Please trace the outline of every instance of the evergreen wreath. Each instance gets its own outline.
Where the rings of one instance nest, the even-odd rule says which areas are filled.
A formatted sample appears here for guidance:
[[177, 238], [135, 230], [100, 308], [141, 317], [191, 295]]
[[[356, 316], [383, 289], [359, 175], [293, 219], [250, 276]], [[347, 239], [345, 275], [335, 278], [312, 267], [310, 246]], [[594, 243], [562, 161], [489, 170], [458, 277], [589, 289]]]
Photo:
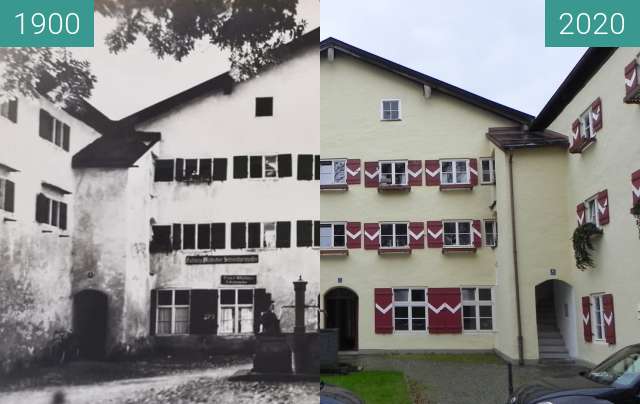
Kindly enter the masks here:
[[577, 227], [574, 232], [572, 239], [577, 268], [583, 270], [589, 268], [593, 268], [594, 266], [593, 258], [591, 257], [591, 253], [594, 249], [592, 242], [592, 237], [596, 235], [600, 235], [604, 232], [592, 223], [586, 223]]

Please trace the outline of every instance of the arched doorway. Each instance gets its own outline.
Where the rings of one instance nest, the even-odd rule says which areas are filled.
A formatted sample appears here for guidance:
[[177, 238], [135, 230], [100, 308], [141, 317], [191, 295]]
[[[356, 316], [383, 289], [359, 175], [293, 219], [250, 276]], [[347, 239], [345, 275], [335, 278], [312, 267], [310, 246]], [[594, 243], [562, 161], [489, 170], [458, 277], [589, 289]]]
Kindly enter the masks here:
[[577, 355], [577, 339], [576, 308], [573, 289], [571, 285], [563, 281], [554, 279], [542, 282], [535, 287], [536, 307], [536, 320], [538, 335], [539, 355], [540, 361], [568, 361]]
[[338, 329], [338, 340], [339, 350], [344, 351], [358, 350], [358, 297], [356, 293], [350, 289], [343, 287], [338, 287], [327, 292], [324, 297], [324, 301], [326, 316], [325, 327]]
[[108, 302], [107, 295], [99, 291], [87, 289], [79, 292], [73, 297], [73, 329], [78, 339], [80, 357], [84, 359], [99, 360], [104, 358], [107, 332], [107, 314]]

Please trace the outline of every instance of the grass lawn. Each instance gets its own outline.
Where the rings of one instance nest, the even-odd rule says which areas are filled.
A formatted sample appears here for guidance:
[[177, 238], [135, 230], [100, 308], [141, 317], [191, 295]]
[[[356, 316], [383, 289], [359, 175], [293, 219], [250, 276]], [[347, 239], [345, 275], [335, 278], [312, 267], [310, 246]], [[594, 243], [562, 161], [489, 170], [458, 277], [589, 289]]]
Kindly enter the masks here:
[[386, 404], [390, 403], [399, 404], [412, 404], [407, 383], [407, 382], [402, 372], [383, 371], [364, 371], [352, 373], [348, 375], [322, 375], [321, 380], [328, 384], [336, 385], [348, 389], [364, 400], [366, 404]]
[[505, 362], [497, 356], [491, 353], [479, 353], [457, 354], [431, 353], [425, 353], [423, 354], [392, 354], [384, 356], [390, 359], [409, 360], [421, 360], [437, 362], [453, 362], [464, 363], [487, 364], [504, 364]]

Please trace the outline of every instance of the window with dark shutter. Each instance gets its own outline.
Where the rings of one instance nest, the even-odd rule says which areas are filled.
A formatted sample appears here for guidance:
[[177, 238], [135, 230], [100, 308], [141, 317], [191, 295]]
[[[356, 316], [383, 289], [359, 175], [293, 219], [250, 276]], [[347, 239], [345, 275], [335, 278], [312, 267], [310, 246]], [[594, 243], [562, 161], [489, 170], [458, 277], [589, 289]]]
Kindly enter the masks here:
[[44, 195], [40, 193], [36, 198], [36, 221], [39, 223], [49, 223], [50, 204], [50, 200]]
[[200, 161], [199, 176], [202, 181], [211, 181], [212, 175], [212, 159], [200, 159]]
[[248, 223], [248, 248], [260, 248], [261, 234], [261, 223]]
[[69, 151], [70, 145], [70, 127], [64, 123], [63, 128], [63, 135], [62, 146], [65, 151]]
[[237, 223], [231, 223], [231, 249], [241, 249], [246, 248], [246, 223], [241, 223], [235, 222]]
[[63, 230], [67, 230], [67, 204], [62, 202], [60, 202], [60, 207], [59, 205], [60, 210], [59, 215], [59, 228]]
[[186, 159], [185, 162], [185, 168], [184, 175], [185, 179], [194, 179], [198, 177], [198, 160], [196, 159]]
[[238, 179], [247, 178], [248, 174], [248, 156], [234, 156], [233, 161], [233, 178]]
[[278, 176], [281, 178], [288, 177], [292, 177], [292, 154], [279, 154], [278, 157]]
[[256, 97], [255, 111], [256, 117], [273, 116], [273, 97]]
[[49, 141], [53, 141], [53, 119], [51, 115], [45, 110], [41, 109], [40, 111], [40, 115], [39, 136]]
[[316, 247], [319, 247], [320, 245], [320, 221], [314, 221], [313, 225], [314, 227], [314, 233], [313, 238], [314, 236], [314, 241], [313, 245]]
[[171, 251], [171, 226], [167, 225], [161, 226], [152, 226], [152, 239], [149, 248], [151, 253], [163, 252], [167, 252]]
[[17, 99], [13, 99], [8, 102], [8, 119], [12, 121], [13, 123], [17, 123], [18, 115], [18, 101]]
[[212, 176], [213, 181], [227, 181], [227, 158], [214, 158], [213, 161], [213, 178]]
[[290, 240], [291, 238], [291, 222], [277, 222], [276, 229], [276, 248], [289, 248], [291, 244]]
[[197, 237], [197, 249], [211, 249], [211, 229], [210, 224], [198, 224], [197, 227], [198, 236]]
[[225, 223], [212, 223], [211, 226], [211, 239], [212, 249], [225, 249], [226, 247], [225, 229], [226, 227]]
[[184, 159], [178, 157], [175, 161], [175, 180], [178, 181], [184, 181], [185, 178]]
[[195, 241], [196, 231], [196, 224], [183, 224], [183, 249], [195, 249], [196, 245], [196, 239]]
[[15, 196], [15, 185], [12, 181], [8, 180], [4, 180], [4, 203], [3, 207], [5, 211], [10, 212], [14, 212]]
[[250, 159], [250, 177], [253, 178], [262, 178], [262, 160], [263, 160], [262, 156], [251, 156]]
[[159, 182], [168, 182], [173, 181], [174, 177], [174, 159], [160, 159], [155, 161], [155, 166], [154, 181]]
[[150, 301], [149, 308], [150, 306], [149, 319], [149, 335], [156, 335], [156, 327], [157, 305], [157, 290], [154, 289], [150, 291]]
[[172, 244], [173, 250], [181, 250], [182, 248], [182, 231], [181, 233], [182, 228], [181, 224], [173, 224], [172, 231]]
[[320, 155], [316, 155], [315, 157], [314, 164], [314, 179], [316, 180], [320, 180]]
[[51, 200], [51, 219], [50, 224], [57, 227], [59, 225], [58, 224], [59, 202], [55, 200]]
[[314, 159], [313, 155], [305, 154], [299, 154], [298, 157], [297, 172], [297, 176], [298, 180], [313, 180], [313, 163]]
[[312, 221], [303, 221], [297, 221], [297, 247], [312, 247], [312, 233], [313, 235]]

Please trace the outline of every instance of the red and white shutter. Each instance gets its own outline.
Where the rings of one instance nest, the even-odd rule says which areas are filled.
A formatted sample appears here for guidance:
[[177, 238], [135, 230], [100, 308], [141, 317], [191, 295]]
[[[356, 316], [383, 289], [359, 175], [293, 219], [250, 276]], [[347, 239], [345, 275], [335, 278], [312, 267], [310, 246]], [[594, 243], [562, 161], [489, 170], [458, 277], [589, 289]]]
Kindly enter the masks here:
[[422, 160], [408, 160], [408, 171], [407, 169], [408, 176], [408, 184], [411, 186], [422, 186], [423, 183], [422, 178]]
[[599, 192], [596, 201], [597, 208], [598, 222], [601, 226], [609, 223], [609, 211], [608, 196], [608, 192], [609, 191], [606, 190]]
[[428, 299], [427, 307], [428, 315], [429, 333], [434, 334], [453, 334], [462, 332], [462, 313], [461, 294], [459, 288], [429, 288], [427, 293]]
[[424, 222], [411, 222], [409, 225], [409, 245], [411, 249], [424, 249], [424, 236], [425, 230]]
[[365, 187], [379, 187], [379, 163], [376, 161], [372, 162], [364, 162], [365, 176]]
[[569, 151], [572, 153], [580, 153], [580, 146], [582, 142], [581, 131], [581, 124], [579, 120], [575, 120], [572, 125], [571, 133], [572, 133], [569, 139], [570, 141], [570, 146]]
[[625, 82], [626, 94], [627, 96], [635, 93], [639, 86], [638, 73], [637, 65], [637, 61], [635, 58], [632, 62], [625, 67]]
[[442, 221], [427, 221], [427, 229], [426, 233], [427, 237], [427, 244], [429, 248], [443, 248], [443, 226]]
[[478, 185], [478, 163], [477, 159], [469, 159], [469, 165], [470, 183], [473, 187]]
[[389, 334], [393, 332], [393, 299], [392, 295], [393, 293], [391, 288], [376, 288], [374, 291], [374, 297], [375, 305], [374, 309], [375, 313], [375, 334]]
[[602, 296], [603, 308], [603, 317], [604, 327], [605, 339], [608, 344], [616, 344], [615, 325], [614, 307], [613, 300], [613, 294], [606, 294]]
[[482, 246], [482, 230], [481, 221], [479, 220], [473, 220], [472, 227], [472, 236], [473, 244], [475, 248], [481, 248]]
[[426, 186], [440, 186], [440, 160], [425, 160], [425, 170]]
[[592, 342], [592, 334], [591, 315], [591, 311], [590, 307], [591, 304], [589, 295], [582, 297], [582, 315], [583, 333], [585, 342]]
[[585, 223], [585, 207], [584, 203], [581, 203], [576, 206], [576, 217], [578, 225], [581, 225]]
[[633, 206], [640, 202], [640, 170], [633, 172], [631, 179], [632, 181], [632, 188]]
[[348, 159], [346, 163], [346, 172], [347, 176], [346, 178], [347, 184], [352, 185], [356, 185], [361, 183], [361, 159]]
[[362, 236], [361, 223], [359, 222], [348, 222], [346, 226], [346, 244], [348, 249], [357, 249], [361, 248], [361, 240]]
[[364, 248], [368, 250], [377, 250], [380, 246], [379, 240], [380, 234], [380, 227], [378, 223], [364, 223]]
[[601, 130], [603, 126], [603, 119], [602, 102], [600, 97], [592, 103], [590, 112], [591, 114], [593, 129], [592, 137], [595, 137], [595, 133]]

